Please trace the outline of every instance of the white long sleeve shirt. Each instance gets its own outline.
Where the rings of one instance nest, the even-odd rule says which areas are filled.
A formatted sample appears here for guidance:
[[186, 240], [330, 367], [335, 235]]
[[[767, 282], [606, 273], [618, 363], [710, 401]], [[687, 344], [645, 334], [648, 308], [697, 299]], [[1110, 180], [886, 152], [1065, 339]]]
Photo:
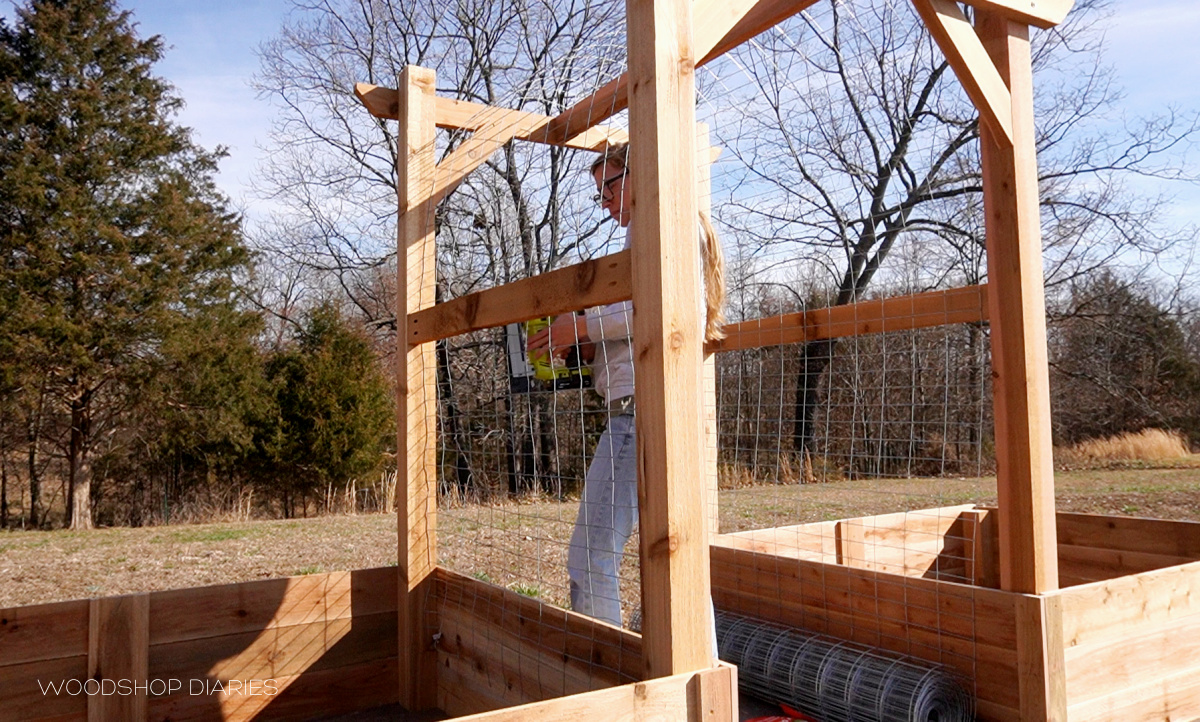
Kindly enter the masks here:
[[[631, 300], [594, 308], [587, 310], [585, 319], [590, 340], [596, 344], [596, 352], [592, 367], [593, 387], [609, 403], [633, 394], [635, 389], [632, 345], [633, 325], [633, 308]], [[702, 271], [697, 268], [701, 280], [699, 302], [701, 334], [705, 327], [706, 306]], [[631, 227], [626, 228], [625, 250], [631, 246]], [[703, 228], [699, 232], [699, 237], [703, 239]]]
[[[608, 403], [634, 394], [634, 373], [632, 355], [633, 309], [631, 300], [588, 309], [585, 317], [589, 339], [596, 345], [592, 369], [593, 387]], [[629, 249], [631, 241], [631, 228], [627, 226], [624, 248]]]

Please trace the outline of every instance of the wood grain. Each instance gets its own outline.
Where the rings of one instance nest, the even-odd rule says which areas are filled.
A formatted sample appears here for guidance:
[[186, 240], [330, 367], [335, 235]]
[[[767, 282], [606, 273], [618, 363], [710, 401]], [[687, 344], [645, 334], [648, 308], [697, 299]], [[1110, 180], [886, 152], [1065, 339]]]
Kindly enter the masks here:
[[932, 327], [957, 323], [977, 323], [987, 320], [988, 297], [986, 285], [982, 285], [856, 303], [729, 324], [725, 328], [726, 338], [706, 345], [709, 352], [756, 348], [826, 339]]
[[0, 667], [15, 664], [86, 655], [90, 614], [89, 600], [72, 601], [4, 608], [0, 610]]
[[150, 593], [150, 644], [155, 645], [242, 633], [256, 633], [265, 629], [341, 619], [396, 610], [396, 567], [382, 568], [274, 579], [198, 588], [191, 588]]
[[697, 722], [732, 722], [738, 719], [735, 670], [727, 665], [721, 665], [709, 669], [642, 682], [460, 718], [465, 722], [522, 722], [533, 719], [555, 722], [583, 722], [601, 717], [614, 722], [640, 722], [644, 720], [686, 719]]
[[1049, 383], [1030, 47], [1027, 26], [1010, 23], [1007, 19], [979, 9], [975, 24], [982, 43], [1011, 92], [1013, 118], [1013, 144], [1004, 143], [985, 125], [981, 127], [988, 276], [992, 292], [988, 296], [992, 357], [1001, 578], [1003, 589], [1027, 593], [1040, 593], [1056, 589], [1058, 582]]
[[410, 314], [405, 337], [409, 347], [478, 330], [625, 300], [631, 297], [630, 251], [621, 251], [604, 257], [587, 261], [516, 282], [466, 295]]
[[438, 698], [442, 710], [454, 714], [469, 714], [627, 683], [642, 678], [642, 640], [638, 635], [439, 567], [436, 574], [437, 615], [441, 621], [438, 654], [440, 668]]
[[643, 611], [643, 657], [648, 677], [662, 677], [712, 666], [711, 632], [712, 622], [708, 591], [707, 511], [696, 485], [703, 482], [704, 410], [700, 391], [703, 383], [703, 326], [697, 302], [701, 295], [699, 246], [697, 239], [694, 46], [692, 40], [692, 0], [631, 0], [627, 5], [629, 72], [632, 199], [631, 243], [633, 287], [633, 356], [636, 379], [640, 549]]
[[[437, 563], [437, 442], [436, 363], [433, 343], [401, 348], [397, 356], [397, 460], [400, 477], [397, 486], [398, 544], [398, 582], [400, 701], [409, 710], [422, 710], [435, 706], [437, 664], [426, 624], [432, 621], [426, 613], [429, 581]], [[398, 226], [398, 333], [402, 339], [408, 335], [407, 318], [433, 305], [435, 301], [436, 261], [432, 190], [435, 150], [435, 73], [429, 70], [409, 65], [400, 77], [398, 172], [399, 221]]]
[[[101, 683], [100, 693], [88, 695], [87, 709], [89, 722], [106, 722], [110, 720], [145, 720], [147, 715], [147, 691], [136, 688], [136, 683], [144, 683], [148, 678], [149, 622], [149, 596], [145, 593], [98, 598], [90, 601], [87, 678]], [[132, 694], [117, 694], [121, 681], [131, 684]], [[103, 684], [111, 683], [114, 694], [105, 694]]]
[[1016, 599], [1016, 617], [1019, 695], [1022, 718], [1064, 722], [1067, 718], [1067, 682], [1062, 640], [1062, 601], [1057, 595], [1045, 596], [1020, 595]]

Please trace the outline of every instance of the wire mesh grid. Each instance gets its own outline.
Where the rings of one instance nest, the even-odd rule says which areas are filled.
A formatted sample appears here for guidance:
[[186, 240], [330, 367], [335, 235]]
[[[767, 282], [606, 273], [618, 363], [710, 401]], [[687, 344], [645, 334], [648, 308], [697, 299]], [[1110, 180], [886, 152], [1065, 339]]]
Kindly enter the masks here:
[[719, 613], [716, 620], [721, 657], [739, 666], [740, 685], [763, 699], [786, 704], [803, 713], [816, 716], [824, 722], [904, 720], [915, 722], [945, 722], [974, 720], [972, 701], [950, 671], [830, 637], [797, 631], [736, 614]]
[[[632, 406], [596, 392], [597, 379], [614, 387], [611, 371], [604, 377], [606, 354], [618, 354], [629, 339], [572, 338], [567, 359], [528, 350], [528, 344], [552, 319], [539, 319], [447, 337], [436, 344], [438, 523], [438, 564], [496, 587], [456, 585], [452, 578], [439, 581], [437, 634], [448, 665], [466, 664], [475, 677], [483, 676], [490, 691], [513, 703], [633, 681], [642, 675], [638, 645], [597, 625], [581, 625], [550, 607], [579, 608], [581, 598], [588, 597], [596, 608], [585, 610], [617, 624], [636, 606], [640, 588], [636, 567], [636, 536], [622, 544], [636, 518], [636, 478], [632, 466]], [[437, 300], [442, 303], [620, 251], [626, 244], [625, 231], [593, 198], [597, 191], [590, 169], [598, 154], [626, 136], [619, 97], [597, 100], [592, 92], [619, 77], [624, 67], [624, 27], [602, 25], [574, 29], [576, 42], [542, 72], [534, 72], [465, 123], [473, 132], [450, 131], [439, 135], [439, 166], [429, 194], [440, 202], [428, 208], [437, 243]], [[585, 132], [564, 146], [521, 141], [546, 130], [543, 118], [553, 116]], [[571, 553], [574, 532], [614, 529], [606, 550], [579, 557], [580, 541]], [[595, 500], [591, 516], [577, 522], [586, 478], [609, 479], [609, 497]], [[595, 306], [564, 315], [584, 322], [615, 315]], [[625, 362], [623, 383], [632, 386], [632, 364]], [[564, 7], [564, 26], [573, 20]]]
[[988, 512], [975, 507], [995, 502], [990, 359], [982, 205], [979, 186], [978, 116], [909, 3], [852, 1], [816, 5], [700, 71], [700, 108], [723, 152], [713, 169], [713, 208], [729, 244], [730, 336], [716, 353], [720, 547], [815, 563], [794, 569], [781, 562], [735, 557], [754, 570], [713, 567], [718, 610], [735, 603], [809, 630], [950, 665], [968, 679], [976, 680], [979, 662], [977, 603], [969, 590], [910, 584], [905, 579], [995, 585], [987, 544]]

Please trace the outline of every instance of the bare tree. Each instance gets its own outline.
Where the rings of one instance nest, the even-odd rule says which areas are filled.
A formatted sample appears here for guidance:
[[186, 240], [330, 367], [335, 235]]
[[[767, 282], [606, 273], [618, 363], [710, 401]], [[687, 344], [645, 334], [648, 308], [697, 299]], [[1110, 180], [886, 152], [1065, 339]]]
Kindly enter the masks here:
[[[831, 3], [801, 15], [739, 50], [703, 87], [739, 98], [736, 104], [723, 103], [714, 125], [719, 142], [731, 150], [737, 171], [728, 173], [718, 207], [721, 219], [759, 261], [746, 270], [745, 284], [787, 282], [779, 268], [800, 258], [822, 270], [831, 305], [858, 301], [879, 278], [897, 280], [912, 290], [981, 282], [985, 277], [978, 118], [952, 71], [908, 3], [849, 2]], [[1099, 57], [1103, 38], [1096, 30], [1103, 6], [1081, 1], [1062, 27], [1036, 35], [1037, 108], [1047, 286], [1064, 285], [1118, 259], [1145, 263], [1186, 237], [1156, 227], [1162, 200], [1131, 193], [1126, 180], [1135, 175], [1196, 181], [1164, 160], [1175, 145], [1191, 141], [1199, 126], [1196, 118], [1171, 115], [1144, 120], [1116, 133], [1104, 124], [1121, 97]], [[801, 345], [794, 401], [793, 447], [798, 452], [810, 447], [821, 379], [834, 354], [836, 342], [822, 341]], [[885, 261], [906, 243], [926, 261], [919, 278], [897, 278]]]
[[[366, 322], [385, 332], [393, 326], [395, 252], [396, 124], [372, 118], [351, 94], [356, 81], [393, 87], [406, 64], [422, 65], [437, 70], [439, 95], [496, 106], [556, 115], [617, 72], [624, 56], [623, 4], [607, 0], [524, 0], [512, 3], [460, 0], [443, 5], [393, 1], [297, 0], [292, 18], [277, 37], [262, 48], [262, 71], [256, 86], [282, 108], [272, 136], [270, 157], [259, 183], [261, 192], [281, 208], [278, 217], [259, 233], [266, 253], [313, 270], [359, 310]], [[438, 300], [447, 300], [478, 289], [534, 275], [596, 252], [612, 234], [602, 230], [599, 215], [587, 207], [586, 160], [570, 150], [509, 143], [491, 157], [436, 208], [434, 222], [438, 240]], [[472, 337], [439, 343], [439, 380], [458, 483], [466, 483], [472, 451], [469, 424], [459, 415], [472, 406], [459, 396], [494, 397], [472, 364], [455, 362], [456, 350], [484, 345], [501, 352], [503, 346], [490, 337]], [[519, 413], [505, 394], [502, 413], [514, 438], [510, 455], [510, 486], [551, 464], [548, 409], [538, 400]], [[442, 157], [456, 148], [466, 134], [442, 131], [437, 141]], [[494, 353], [491, 360], [504, 364], [504, 353]]]

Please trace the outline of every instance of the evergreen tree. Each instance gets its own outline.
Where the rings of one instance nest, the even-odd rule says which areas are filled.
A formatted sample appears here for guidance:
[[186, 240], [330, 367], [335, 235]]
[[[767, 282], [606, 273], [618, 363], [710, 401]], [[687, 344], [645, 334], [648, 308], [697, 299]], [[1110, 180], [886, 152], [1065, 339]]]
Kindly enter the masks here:
[[236, 499], [248, 479], [244, 468], [253, 451], [253, 433], [259, 420], [270, 413], [272, 398], [264, 376], [264, 358], [255, 341], [262, 328], [262, 318], [239, 309], [234, 299], [206, 306], [203, 311], [181, 319], [159, 343], [155, 372], [136, 388], [122, 388], [128, 410], [123, 416], [120, 429], [111, 435], [96, 458], [93, 486], [93, 513], [98, 521], [139, 526], [155, 520], [170, 522], [188, 503]]
[[267, 375], [275, 390], [276, 413], [272, 423], [260, 429], [260, 444], [284, 495], [285, 514], [290, 516], [297, 497], [332, 486], [338, 487], [379, 470], [394, 436], [393, 407], [389, 387], [367, 338], [349, 326], [333, 305], [321, 304], [308, 313], [292, 347], [278, 353], [268, 364]]
[[68, 480], [68, 517], [73, 528], [91, 526], [91, 461], [95, 439], [114, 430], [130, 395], [164, 366], [162, 344], [174, 331], [231, 298], [237, 273], [249, 263], [237, 219], [211, 181], [220, 154], [207, 152], [192, 143], [189, 130], [173, 122], [181, 103], [168, 83], [152, 74], [152, 67], [164, 54], [161, 38], [139, 39], [129, 17], [111, 0], [31, 0], [17, 8], [14, 26], [0, 25], [0, 209], [0, 336], [8, 339], [1, 363], [11, 393], [23, 393], [30, 408], [42, 389], [63, 430]]

